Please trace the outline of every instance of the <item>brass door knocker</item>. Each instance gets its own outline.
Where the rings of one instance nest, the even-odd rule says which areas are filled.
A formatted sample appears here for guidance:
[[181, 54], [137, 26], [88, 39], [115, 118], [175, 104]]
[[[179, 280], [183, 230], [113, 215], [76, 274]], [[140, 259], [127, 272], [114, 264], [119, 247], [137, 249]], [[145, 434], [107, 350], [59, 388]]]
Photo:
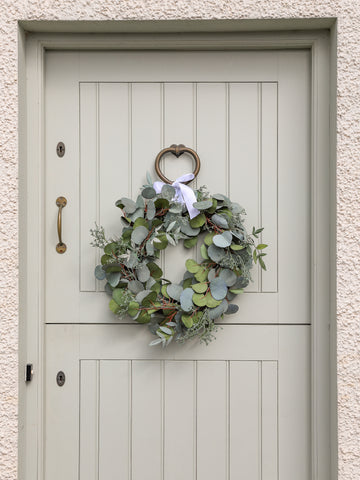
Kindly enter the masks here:
[[[159, 166], [160, 160], [165, 154], [170, 153], [174, 154], [177, 158], [185, 153], [189, 153], [193, 157], [195, 161], [195, 168], [193, 172], [194, 178], [198, 175], [200, 168], [200, 159], [197, 153], [192, 149], [182, 144], [176, 145], [174, 144], [169, 147], [165, 148], [158, 153], [155, 160], [155, 169], [158, 176], [162, 181], [168, 184], [174, 183], [166, 177], [161, 171]], [[188, 184], [193, 180], [190, 180], [184, 183]]]

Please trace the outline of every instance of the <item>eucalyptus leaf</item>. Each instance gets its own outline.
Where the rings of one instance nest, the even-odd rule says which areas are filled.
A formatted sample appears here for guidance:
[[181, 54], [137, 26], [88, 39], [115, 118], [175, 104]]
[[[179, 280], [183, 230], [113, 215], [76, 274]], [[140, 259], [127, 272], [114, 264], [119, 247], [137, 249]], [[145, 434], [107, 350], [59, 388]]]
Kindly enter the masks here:
[[166, 334], [168, 335], [172, 335], [173, 333], [173, 331], [169, 328], [164, 326], [160, 326], [160, 330]]
[[192, 316], [183, 314], [181, 317], [181, 319], [183, 323], [188, 329], [192, 327], [193, 325], [193, 320]]
[[166, 236], [166, 234], [160, 234], [154, 239], [153, 244], [156, 250], [162, 250], [166, 248], [168, 244], [168, 240]]
[[237, 294], [235, 295], [242, 293], [243, 291], [243, 289], [239, 289], [231, 288], [230, 291], [230, 293]]
[[177, 245], [175, 240], [174, 239], [170, 234], [166, 233], [166, 237], [167, 239], [169, 244], [173, 246], [176, 246]]
[[227, 197], [226, 197], [222, 194], [216, 194], [212, 195], [212, 197], [219, 201], [225, 201]]
[[203, 259], [208, 260], [209, 258], [207, 251], [206, 245], [204, 244], [202, 244], [200, 248], [200, 252]]
[[198, 272], [195, 273], [195, 278], [198, 282], [202, 282], [206, 280], [207, 278], [208, 273], [208, 269], [206, 267], [202, 266], [201, 267]]
[[149, 186], [149, 187], [144, 188], [141, 193], [142, 196], [146, 199], [151, 199], [155, 197], [156, 196], [156, 192], [154, 188]]
[[237, 279], [234, 285], [233, 286], [234, 289], [241, 289], [247, 287], [249, 283], [249, 279], [245, 277], [241, 276], [239, 277], [237, 277]]
[[137, 256], [135, 252], [131, 252], [128, 259], [125, 263], [127, 267], [133, 269], [139, 262]]
[[244, 245], [232, 244], [230, 246], [231, 250], [235, 251], [239, 251], [244, 249], [245, 247]]
[[225, 313], [229, 315], [230, 314], [232, 314], [236, 313], [239, 309], [238, 305], [234, 304], [230, 304], [229, 303], [228, 308]]
[[170, 232], [176, 225], [176, 220], [175, 220], [171, 222], [166, 229], [166, 232]]
[[116, 287], [113, 291], [112, 296], [113, 300], [119, 305], [122, 305], [124, 302], [125, 297], [126, 293], [125, 290], [117, 288]]
[[188, 221], [186, 222], [184, 222], [181, 226], [181, 232], [188, 236], [192, 236], [190, 237], [197, 236], [200, 232], [200, 228], [192, 228], [189, 223]]
[[104, 252], [105, 254], [110, 255], [115, 254], [117, 248], [117, 244], [113, 242], [108, 244], [104, 247]]
[[204, 213], [200, 213], [200, 214], [190, 220], [190, 223], [189, 221], [191, 228], [192, 228], [196, 229], [204, 225], [206, 221], [206, 217]]
[[130, 218], [132, 222], [134, 222], [139, 218], [145, 217], [144, 216], [144, 212], [145, 214], [144, 208], [137, 208], [135, 212], [128, 218]]
[[181, 213], [183, 209], [183, 205], [180, 203], [173, 203], [170, 208], [169, 211], [171, 213], [177, 214]]
[[142, 283], [138, 280], [131, 280], [128, 285], [128, 289], [134, 294], [136, 294], [144, 290], [144, 287]]
[[193, 291], [192, 288], [188, 288], [182, 291], [180, 298], [180, 302], [182, 310], [186, 312], [190, 312], [193, 308], [193, 303], [192, 299], [193, 295]]
[[139, 309], [139, 304], [136, 302], [132, 301], [129, 303], [128, 310], [128, 314], [133, 317], [138, 313]]
[[133, 227], [134, 229], [138, 227], [139, 226], [143, 226], [147, 228], [148, 228], [148, 222], [142, 217], [138, 217], [135, 221]]
[[112, 256], [105, 254], [103, 255], [102, 255], [101, 259], [101, 263], [102, 265], [106, 265], [108, 262], [112, 260]]
[[227, 297], [226, 297], [228, 301], [232, 301], [236, 296], [237, 295], [229, 291], [228, 292]]
[[104, 289], [105, 289], [106, 294], [110, 295], [111, 296], [112, 296], [113, 288], [113, 286], [112, 288], [108, 282], [105, 285]]
[[142, 324], [149, 323], [151, 319], [151, 315], [146, 311], [141, 311], [139, 316], [135, 318], [137, 322]]
[[218, 318], [219, 318], [227, 311], [228, 307], [228, 302], [224, 299], [218, 306], [210, 309], [208, 313], [208, 316], [210, 320], [215, 320]]
[[210, 308], [214, 308], [221, 304], [221, 300], [215, 300], [209, 292], [206, 296], [206, 306], [208, 306]]
[[167, 287], [167, 292], [170, 297], [177, 301], [180, 301], [180, 297], [183, 291], [183, 289], [180, 285], [176, 284], [169, 284]]
[[133, 231], [131, 235], [131, 239], [135, 244], [139, 245], [145, 240], [149, 233], [148, 229], [146, 227], [142, 226], [137, 226]]
[[[150, 290], [143, 290], [136, 295], [135, 300], [140, 304], [142, 304], [143, 301], [148, 295], [156, 293]], [[155, 298], [156, 298], [156, 294], [155, 294]]]
[[188, 288], [192, 286], [192, 278], [188, 278], [188, 279], [182, 281], [181, 284], [183, 288], [184, 289]]
[[150, 271], [151, 276], [155, 278], [155, 279], [159, 279], [162, 277], [163, 273], [161, 268], [154, 262], [149, 262], [147, 265], [147, 266]]
[[202, 201], [196, 202], [193, 205], [196, 209], [201, 210], [206, 210], [212, 207], [213, 205], [213, 203], [211, 199], [207, 199]]
[[216, 300], [223, 300], [226, 296], [228, 291], [227, 286], [225, 282], [222, 278], [218, 277], [216, 278], [210, 282], [210, 290], [212, 297]]
[[207, 296], [201, 293], [194, 293], [192, 297], [194, 304], [201, 307], [206, 306], [207, 302]]
[[170, 298], [168, 294], [167, 293], [167, 286], [169, 285], [162, 285], [161, 290], [161, 294], [165, 297], [169, 299]]
[[224, 256], [225, 255], [225, 251], [221, 248], [218, 247], [213, 244], [211, 244], [208, 249], [208, 254], [211, 260], [212, 260], [217, 263], [219, 263]]
[[231, 233], [237, 238], [241, 241], [244, 241], [244, 234], [241, 232], [237, 230], [232, 230]]
[[218, 214], [214, 214], [211, 218], [212, 222], [221, 228], [225, 228], [226, 229], [229, 227], [228, 224], [227, 220], [222, 216]]
[[226, 284], [229, 287], [233, 286], [235, 283], [237, 279], [237, 275], [231, 270], [229, 269], [222, 269], [219, 276]]
[[103, 268], [102, 269], [102, 265], [97, 265], [95, 269], [95, 275], [96, 279], [100, 280], [104, 280], [106, 276], [106, 274]]
[[169, 201], [167, 199], [163, 198], [157, 198], [155, 202], [155, 205], [156, 209], [165, 209], [169, 207]]
[[245, 212], [244, 208], [239, 205], [238, 203], [234, 202], [231, 203], [231, 208], [234, 214], [245, 214]]
[[213, 240], [214, 245], [221, 248], [225, 248], [231, 245], [232, 239], [232, 235], [230, 231], [225, 231], [221, 234], [215, 235], [212, 240]]
[[185, 265], [188, 271], [192, 273], [195, 273], [199, 271], [200, 267], [196, 261], [192, 259], [188, 259], [187, 261], [186, 259]]
[[149, 346], [154, 346], [159, 344], [163, 342], [164, 341], [160, 338], [158, 338], [154, 340], [149, 343]]
[[140, 264], [136, 269], [136, 275], [139, 281], [143, 283], [147, 282], [147, 281], [150, 277], [150, 271], [146, 264]]
[[110, 272], [105, 274], [108, 282], [112, 287], [116, 287], [117, 286], [119, 282], [121, 277], [121, 273], [119, 272]]
[[213, 242], [213, 237], [215, 236], [215, 232], [211, 232], [207, 233], [204, 239], [204, 243], [208, 246], [210, 246]]
[[137, 206], [135, 202], [131, 199], [124, 197], [123, 197], [115, 203], [116, 206], [126, 211], [127, 214], [131, 214], [135, 212], [137, 208]]
[[150, 174], [147, 170], [146, 175], [146, 179], [148, 183], [148, 185], [152, 185], [153, 181], [152, 183], [152, 179]]
[[154, 285], [157, 283], [155, 279], [152, 277], [150, 277], [146, 282], [146, 290], [150, 290], [153, 286]]
[[156, 212], [155, 204], [153, 200], [149, 200], [147, 204], [147, 209], [146, 216], [148, 220], [153, 220], [155, 216]]
[[194, 247], [197, 243], [198, 241], [198, 237], [192, 237], [192, 238], [184, 240], [184, 244], [185, 248], [190, 248]]
[[207, 277], [210, 282], [216, 278], [216, 269], [212, 269], [208, 272], [208, 276]]
[[166, 183], [162, 188], [161, 193], [162, 197], [168, 200], [169, 200], [173, 199], [176, 193], [176, 192], [175, 188], [170, 185], [166, 185]]
[[155, 252], [153, 244], [150, 240], [146, 242], [146, 252], [148, 256], [154, 256]]
[[205, 282], [200, 282], [202, 283], [198, 283], [194, 284], [191, 286], [194, 291], [194, 292], [198, 293], [202, 293], [206, 292], [207, 288], [208, 288], [208, 284]]
[[142, 196], [140, 195], [138, 195], [136, 202], [136, 206], [139, 208], [144, 208], [145, 206], [144, 200]]
[[112, 299], [111, 299], [109, 303], [109, 307], [112, 312], [116, 314], [119, 312], [120, 308], [118, 304]]

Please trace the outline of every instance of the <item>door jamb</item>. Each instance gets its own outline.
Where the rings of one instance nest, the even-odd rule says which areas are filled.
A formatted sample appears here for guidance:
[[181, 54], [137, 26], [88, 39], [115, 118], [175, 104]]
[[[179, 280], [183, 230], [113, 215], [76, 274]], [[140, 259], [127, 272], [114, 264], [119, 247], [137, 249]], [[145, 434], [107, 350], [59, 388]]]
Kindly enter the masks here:
[[[20, 198], [20, 341], [19, 367], [20, 371], [19, 400], [19, 479], [43, 479], [43, 440], [44, 330], [44, 265], [42, 253], [44, 249], [44, 206], [42, 201], [44, 181], [44, 54], [47, 49], [94, 49], [98, 50], [121, 49], [227, 50], [242, 49], [310, 49], [312, 61], [311, 149], [312, 171], [312, 301], [311, 307], [312, 325], [311, 357], [312, 397], [311, 401], [312, 427], [312, 480], [337, 479], [336, 384], [335, 249], [336, 192], [335, 185], [336, 159], [335, 139], [336, 111], [335, 105], [336, 81], [336, 62], [330, 63], [330, 58], [336, 56], [335, 34], [333, 30], [331, 39], [327, 30], [296, 32], [234, 33], [168, 34], [100, 34], [96, 36], [85, 34], [20, 34], [19, 51], [19, 83], [19, 122], [20, 142], [19, 146]], [[35, 373], [33, 381], [26, 386], [22, 378], [26, 362], [34, 364]], [[328, 202], [329, 208], [324, 207], [324, 202]]]

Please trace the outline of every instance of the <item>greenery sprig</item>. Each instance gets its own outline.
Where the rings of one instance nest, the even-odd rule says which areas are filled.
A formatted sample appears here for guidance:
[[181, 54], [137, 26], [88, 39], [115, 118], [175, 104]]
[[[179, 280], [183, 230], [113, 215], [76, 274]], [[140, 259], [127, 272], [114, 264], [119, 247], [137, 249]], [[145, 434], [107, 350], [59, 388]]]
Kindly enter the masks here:
[[[160, 193], [156, 193], [148, 173], [147, 181], [136, 201], [123, 197], [115, 203], [122, 211], [123, 231], [118, 239], [106, 239], [104, 229], [98, 226], [91, 232], [93, 239], [92, 245], [103, 250], [101, 262], [95, 269], [96, 279], [106, 280], [105, 291], [112, 297], [109, 306], [113, 313], [119, 316], [129, 315], [138, 323], [148, 324], [150, 332], [157, 337], [149, 345], [161, 344], [166, 347], [174, 338], [179, 343], [198, 336], [206, 344], [212, 340], [217, 329], [215, 321], [225, 315], [238, 312], [238, 306], [231, 302], [249, 284], [251, 267], [258, 261], [261, 267], [266, 270], [264, 260], [266, 244], [261, 243], [255, 246], [255, 241], [263, 229], [253, 229], [251, 234], [247, 234], [244, 224], [245, 209], [222, 194], [210, 195], [204, 186], [194, 191], [197, 201], [193, 206], [201, 212], [191, 220], [184, 205], [176, 200], [176, 189], [170, 185], [164, 185]], [[189, 249], [199, 244], [202, 261], [187, 259], [185, 263], [186, 271], [181, 282], [175, 284], [164, 278], [162, 270], [156, 262], [160, 255], [169, 245], [177, 246], [181, 240], [184, 246]]]

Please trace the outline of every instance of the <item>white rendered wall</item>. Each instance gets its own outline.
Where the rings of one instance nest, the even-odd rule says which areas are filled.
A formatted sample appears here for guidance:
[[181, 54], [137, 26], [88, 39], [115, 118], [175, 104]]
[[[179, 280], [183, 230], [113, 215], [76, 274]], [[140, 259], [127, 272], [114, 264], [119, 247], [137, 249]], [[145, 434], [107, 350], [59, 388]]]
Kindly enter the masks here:
[[360, 223], [360, 3], [353, 0], [268, 0], [264, 1], [236, 0], [91, 0], [1, 0], [0, 5], [0, 229], [0, 369], [0, 479], [13, 480], [17, 478], [18, 342], [18, 155], [17, 151], [18, 133], [18, 82], [17, 45], [18, 20], [140, 20], [219, 19], [304, 18], [337, 17], [338, 21], [337, 154], [337, 201], [338, 205], [337, 232], [337, 326], [339, 471], [339, 480], [355, 480], [360, 478], [360, 253], [359, 245]]

